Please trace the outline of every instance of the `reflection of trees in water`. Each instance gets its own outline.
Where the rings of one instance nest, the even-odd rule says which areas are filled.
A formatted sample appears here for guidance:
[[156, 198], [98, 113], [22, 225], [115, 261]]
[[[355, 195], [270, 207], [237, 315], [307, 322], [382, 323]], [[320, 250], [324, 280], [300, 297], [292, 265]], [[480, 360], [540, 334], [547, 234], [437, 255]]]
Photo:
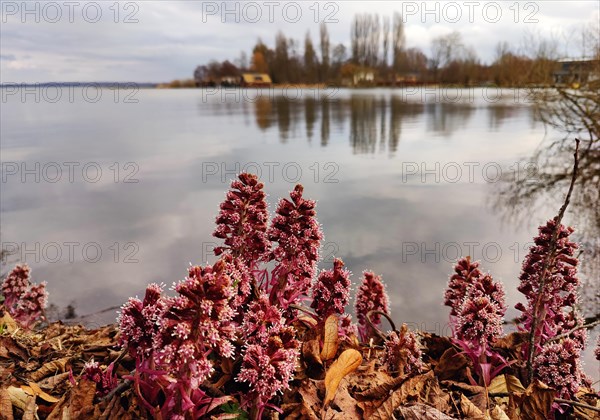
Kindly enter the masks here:
[[272, 103], [270, 99], [263, 97], [259, 97], [255, 102], [255, 106], [256, 122], [258, 127], [263, 131], [267, 129], [271, 126]]
[[[558, 136], [544, 140], [529, 161], [535, 163], [536, 171], [525, 176], [521, 173], [514, 173], [504, 179], [500, 186], [494, 205], [510, 221], [519, 222], [544, 213], [548, 207], [558, 209], [568, 188], [572, 169], [575, 146], [574, 137], [580, 138], [581, 142], [579, 157], [579, 175], [571, 198], [570, 217], [576, 228], [576, 238], [581, 244], [582, 272], [584, 279], [583, 296], [585, 309], [588, 314], [595, 315], [600, 311], [600, 115], [600, 94], [597, 89], [584, 89], [577, 91], [555, 89], [534, 92], [536, 116], [547, 126], [563, 133], [562, 138]], [[545, 215], [549, 218], [553, 215]]]
[[378, 112], [385, 112], [385, 107], [378, 109], [380, 105], [379, 101], [374, 96], [353, 96], [350, 100], [350, 143], [354, 153], [362, 154], [365, 153], [375, 153], [378, 140], [377, 123], [376, 121]]
[[329, 106], [329, 102], [322, 99], [321, 104], [321, 146], [325, 147], [328, 144], [330, 135]]
[[291, 117], [290, 109], [291, 105], [289, 100], [285, 98], [281, 97], [277, 97], [275, 100], [276, 117], [280, 135], [280, 140], [282, 143], [286, 143], [289, 136], [291, 122], [290, 115]]
[[450, 136], [458, 129], [463, 127], [467, 124], [475, 109], [474, 107], [468, 104], [457, 104], [441, 102], [425, 103], [426, 123], [426, 130], [432, 132], [446, 136]]
[[309, 142], [311, 142], [313, 135], [314, 126], [316, 121], [316, 100], [313, 98], [308, 98], [304, 101], [305, 107], [305, 112], [306, 132], [307, 138]]
[[[334, 100], [309, 98], [292, 100], [281, 97], [260, 97], [254, 103], [256, 124], [262, 130], [267, 130], [276, 123], [279, 131], [280, 142], [286, 143], [290, 137], [290, 132], [295, 132], [299, 125], [304, 123], [306, 135], [309, 143], [314, 136], [320, 136], [316, 130], [320, 130], [321, 146], [326, 147], [330, 142], [332, 126], [337, 133], [349, 128], [349, 141], [354, 153], [361, 154], [387, 153], [393, 155], [397, 150], [400, 140], [403, 122], [407, 119], [412, 119], [424, 113], [425, 107], [422, 103], [406, 102], [399, 96], [381, 97], [361, 94]], [[465, 110], [453, 111], [453, 105], [449, 105], [441, 111], [452, 113], [454, 117], [458, 114], [461, 122], [455, 125], [447, 122], [440, 124], [433, 124], [429, 128], [433, 130], [442, 130], [446, 133], [451, 133], [453, 129], [463, 125], [467, 114]]]
[[492, 131], [498, 131], [507, 120], [514, 119], [517, 115], [521, 115], [532, 120], [533, 116], [529, 114], [533, 111], [528, 106], [527, 108], [519, 106], [515, 104], [499, 104], [497, 105], [487, 107], [488, 121], [488, 128]]

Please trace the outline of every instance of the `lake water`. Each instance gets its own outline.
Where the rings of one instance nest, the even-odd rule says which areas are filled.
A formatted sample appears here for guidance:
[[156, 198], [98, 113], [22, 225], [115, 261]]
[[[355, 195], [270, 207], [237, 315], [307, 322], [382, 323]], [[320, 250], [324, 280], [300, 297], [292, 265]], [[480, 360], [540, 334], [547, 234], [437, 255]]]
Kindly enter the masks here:
[[[545, 136], [554, 135], [537, 122], [523, 92], [478, 89], [452, 90], [368, 90], [284, 91], [142, 90], [134, 92], [64, 88], [59, 100], [54, 92], [3, 95], [0, 113], [2, 146], [1, 243], [6, 248], [20, 248], [8, 261], [24, 260], [32, 266], [34, 281], [47, 281], [51, 302], [62, 308], [72, 302], [81, 316], [122, 304], [131, 295], [141, 295], [148, 282], [171, 283], [184, 277], [187, 265], [215, 261], [209, 250], [218, 242], [211, 236], [218, 207], [233, 175], [243, 169], [262, 174], [272, 213], [278, 198], [288, 193], [298, 181], [305, 186], [305, 196], [318, 200], [318, 217], [325, 233], [322, 268], [329, 268], [334, 255], [343, 259], [357, 284], [364, 269], [372, 269], [383, 277], [390, 296], [393, 319], [430, 332], [448, 335], [447, 308], [442, 305], [445, 286], [454, 261], [464, 254], [482, 260], [481, 267], [506, 284], [509, 320], [517, 314], [513, 307], [521, 297], [516, 290], [520, 265], [539, 224], [554, 216], [559, 206], [543, 208], [530, 216], [531, 222], [518, 224], [502, 220], [503, 208], [494, 207], [501, 175], [533, 176], [534, 172], [525, 163]], [[91, 324], [113, 321], [114, 310], [85, 319]], [[598, 370], [588, 353], [588, 371], [598, 379]]]

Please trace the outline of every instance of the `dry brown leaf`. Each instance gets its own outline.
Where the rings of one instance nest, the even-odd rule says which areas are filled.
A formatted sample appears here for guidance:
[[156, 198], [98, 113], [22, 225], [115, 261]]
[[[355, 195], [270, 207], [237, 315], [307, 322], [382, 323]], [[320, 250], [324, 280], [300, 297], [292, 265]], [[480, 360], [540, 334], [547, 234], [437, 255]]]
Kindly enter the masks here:
[[0, 388], [0, 420], [13, 420], [13, 409], [10, 395], [7, 388]]
[[327, 419], [354, 420], [361, 420], [363, 417], [359, 411], [359, 408], [355, 399], [349, 394], [350, 383], [349, 378], [356, 374], [350, 374], [341, 381], [334, 398], [329, 405], [324, 406], [322, 418]]
[[316, 384], [312, 381], [303, 381], [298, 390], [299, 393], [302, 398], [301, 413], [304, 417], [314, 420], [318, 419], [319, 417], [317, 413], [320, 411], [321, 404], [321, 400], [318, 396], [318, 390]]
[[60, 420], [71, 419], [90, 418], [90, 413], [94, 413], [93, 401], [96, 390], [96, 385], [93, 381], [85, 380], [82, 380], [66, 394], [61, 398], [47, 418], [49, 420]]
[[499, 406], [495, 406], [490, 412], [490, 419], [493, 420], [511, 420], [508, 416]]
[[46, 377], [52, 374], [61, 373], [65, 372], [66, 366], [70, 359], [68, 356], [63, 358], [54, 360], [44, 364], [41, 368], [33, 372], [29, 375], [30, 381], [37, 382]]
[[391, 378], [387, 381], [379, 385], [365, 390], [355, 394], [360, 399], [375, 399], [384, 398], [388, 396], [390, 391], [391, 391], [401, 384], [406, 380], [406, 376], [400, 376], [395, 378]]
[[413, 377], [405, 381], [398, 390], [394, 391], [377, 409], [373, 414], [371, 419], [378, 420], [386, 420], [394, 417], [394, 411], [409, 400], [419, 400], [424, 392], [425, 388], [433, 380], [437, 381], [432, 370], [425, 374]]
[[544, 419], [549, 418], [549, 416], [555, 396], [555, 391], [536, 379], [523, 393], [514, 393], [514, 402], [516, 406], [514, 411], [518, 416], [520, 410], [520, 417], [524, 419]]
[[31, 397], [27, 404], [22, 417], [22, 420], [35, 420], [38, 418], [37, 413], [37, 406], [35, 402], [35, 397]]
[[24, 411], [26, 411], [32, 400], [35, 402], [35, 398], [33, 396], [29, 395], [22, 389], [18, 387], [13, 386], [9, 386], [7, 390], [11, 401], [12, 405]]
[[525, 387], [523, 386], [518, 378], [512, 375], [503, 375], [505, 378], [507, 389], [508, 392], [512, 393], [519, 392], [523, 392], [525, 391]]
[[503, 393], [524, 392], [525, 390], [521, 383], [519, 379], [512, 375], [507, 375], [503, 374], [495, 377], [491, 382], [488, 388], [488, 392], [491, 394], [498, 393]]
[[316, 379], [322, 379], [325, 372], [323, 368], [323, 363], [321, 360], [319, 340], [313, 339], [314, 340], [309, 340], [302, 343], [302, 361], [303, 359], [306, 366], [306, 374], [309, 378]]
[[38, 382], [37, 384], [40, 388], [48, 390], [51, 390], [62, 383], [64, 381], [68, 379], [69, 373], [70, 372], [65, 372], [60, 374], [48, 377]]
[[356, 350], [352, 349], [348, 349], [341, 353], [337, 360], [331, 365], [326, 374], [325, 380], [326, 394], [324, 405], [327, 406], [332, 401], [335, 396], [336, 392], [341, 380], [348, 374], [352, 372], [358, 368], [362, 362], [362, 355]]
[[423, 404], [415, 404], [415, 405], [403, 407], [398, 407], [397, 410], [402, 418], [405, 420], [453, 420], [453, 418], [447, 415], [433, 407]]
[[460, 403], [462, 412], [465, 418], [476, 420], [485, 420], [486, 418], [485, 414], [463, 394], [460, 395], [461, 399]]
[[516, 350], [527, 340], [528, 334], [523, 332], [513, 332], [497, 340], [493, 343], [493, 347], [502, 349], [511, 350]]
[[24, 347], [13, 338], [9, 336], [0, 336], [0, 358], [6, 358], [16, 362], [15, 356], [22, 360], [28, 360], [29, 356], [26, 348]]
[[0, 323], [0, 327], [3, 327], [5, 331], [11, 334], [18, 329], [18, 325], [6, 310], [2, 311], [0, 310]]
[[21, 386], [21, 388], [25, 390], [28, 394], [39, 397], [46, 401], [50, 403], [55, 403], [59, 401], [59, 399], [52, 396], [43, 391], [36, 383], [32, 382], [27, 386]]
[[334, 313], [326, 319], [324, 329], [324, 343], [321, 352], [320, 356], [321, 360], [326, 361], [334, 358], [337, 353], [338, 348], [339, 344], [338, 327], [339, 322], [338, 318]]
[[461, 381], [466, 379], [466, 374], [465, 369], [468, 364], [467, 358], [462, 354], [460, 354], [455, 348], [449, 348], [444, 352], [434, 370], [437, 377], [441, 380], [448, 380]]

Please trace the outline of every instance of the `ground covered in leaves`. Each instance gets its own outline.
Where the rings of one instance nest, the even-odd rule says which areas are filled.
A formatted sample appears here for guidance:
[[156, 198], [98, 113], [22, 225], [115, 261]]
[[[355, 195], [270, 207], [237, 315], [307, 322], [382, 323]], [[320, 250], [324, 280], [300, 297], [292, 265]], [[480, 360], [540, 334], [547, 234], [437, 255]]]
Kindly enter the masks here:
[[[327, 333], [327, 325], [319, 331], [308, 319], [301, 319], [295, 325], [302, 339], [301, 355], [290, 390], [277, 397], [281, 412], [266, 410], [263, 418], [356, 419], [433, 419], [440, 420], [453, 418], [486, 419], [548, 419], [556, 396], [553, 390], [538, 382], [525, 389], [518, 378], [520, 367], [513, 365], [494, 379], [488, 388], [469, 384], [472, 368], [469, 361], [449, 339], [426, 333], [419, 336], [424, 349], [422, 370], [410, 375], [391, 376], [380, 364], [381, 347], [374, 343], [369, 346], [361, 345], [352, 337], [328, 339], [339, 335]], [[0, 419], [128, 419], [149, 418], [149, 413], [138, 402], [127, 377], [135, 372], [135, 362], [118, 346], [118, 330], [113, 324], [92, 330], [56, 322], [40, 330], [28, 331], [19, 328], [5, 313], [0, 319]], [[216, 398], [224, 396], [224, 391], [233, 396], [229, 403], [214, 406], [206, 418], [248, 418], [235, 399], [235, 390], [222, 390], [219, 384], [226, 384], [233, 373], [223, 364], [203, 387]], [[597, 391], [582, 387], [576, 397], [581, 406], [563, 405], [564, 415], [557, 411], [556, 418], [600, 419], [599, 412], [589, 407], [600, 409], [600, 399]], [[114, 373], [119, 386], [103, 396], [98, 392], [99, 384], [83, 377], [84, 364], [92, 359], [104, 368], [114, 362]], [[518, 351], [524, 340], [520, 333], [513, 333], [495, 343], [495, 348], [507, 356]]]

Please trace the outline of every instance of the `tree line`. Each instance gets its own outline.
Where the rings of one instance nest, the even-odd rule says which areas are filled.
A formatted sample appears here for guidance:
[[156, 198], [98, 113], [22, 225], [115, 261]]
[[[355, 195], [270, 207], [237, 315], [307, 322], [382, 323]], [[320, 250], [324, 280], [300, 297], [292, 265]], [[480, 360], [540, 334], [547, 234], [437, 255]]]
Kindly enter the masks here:
[[[528, 47], [520, 51], [503, 41], [497, 43], [492, 64], [483, 63], [474, 48], [466, 44], [460, 32], [456, 31], [436, 37], [431, 41], [429, 55], [419, 48], [407, 48], [404, 23], [401, 15], [396, 12], [390, 17], [367, 12], [355, 15], [351, 24], [349, 49], [342, 43], [332, 43], [325, 23], [321, 23], [316, 46], [308, 30], [303, 41], [288, 37], [281, 31], [276, 33], [273, 47], [269, 46], [259, 38], [249, 55], [242, 51], [236, 60], [214, 61], [197, 67], [193, 77], [199, 83], [217, 83], [225, 77], [233, 77], [248, 71], [269, 74], [274, 83], [313, 84], [341, 84], [360, 81], [369, 72], [373, 77], [367, 81], [373, 84], [389, 85], [402, 81], [467, 85], [493, 83], [500, 86], [547, 85], [552, 83], [558, 56], [558, 43], [535, 34], [527, 33], [523, 43]], [[597, 36], [592, 42], [591, 55], [599, 57]]]

